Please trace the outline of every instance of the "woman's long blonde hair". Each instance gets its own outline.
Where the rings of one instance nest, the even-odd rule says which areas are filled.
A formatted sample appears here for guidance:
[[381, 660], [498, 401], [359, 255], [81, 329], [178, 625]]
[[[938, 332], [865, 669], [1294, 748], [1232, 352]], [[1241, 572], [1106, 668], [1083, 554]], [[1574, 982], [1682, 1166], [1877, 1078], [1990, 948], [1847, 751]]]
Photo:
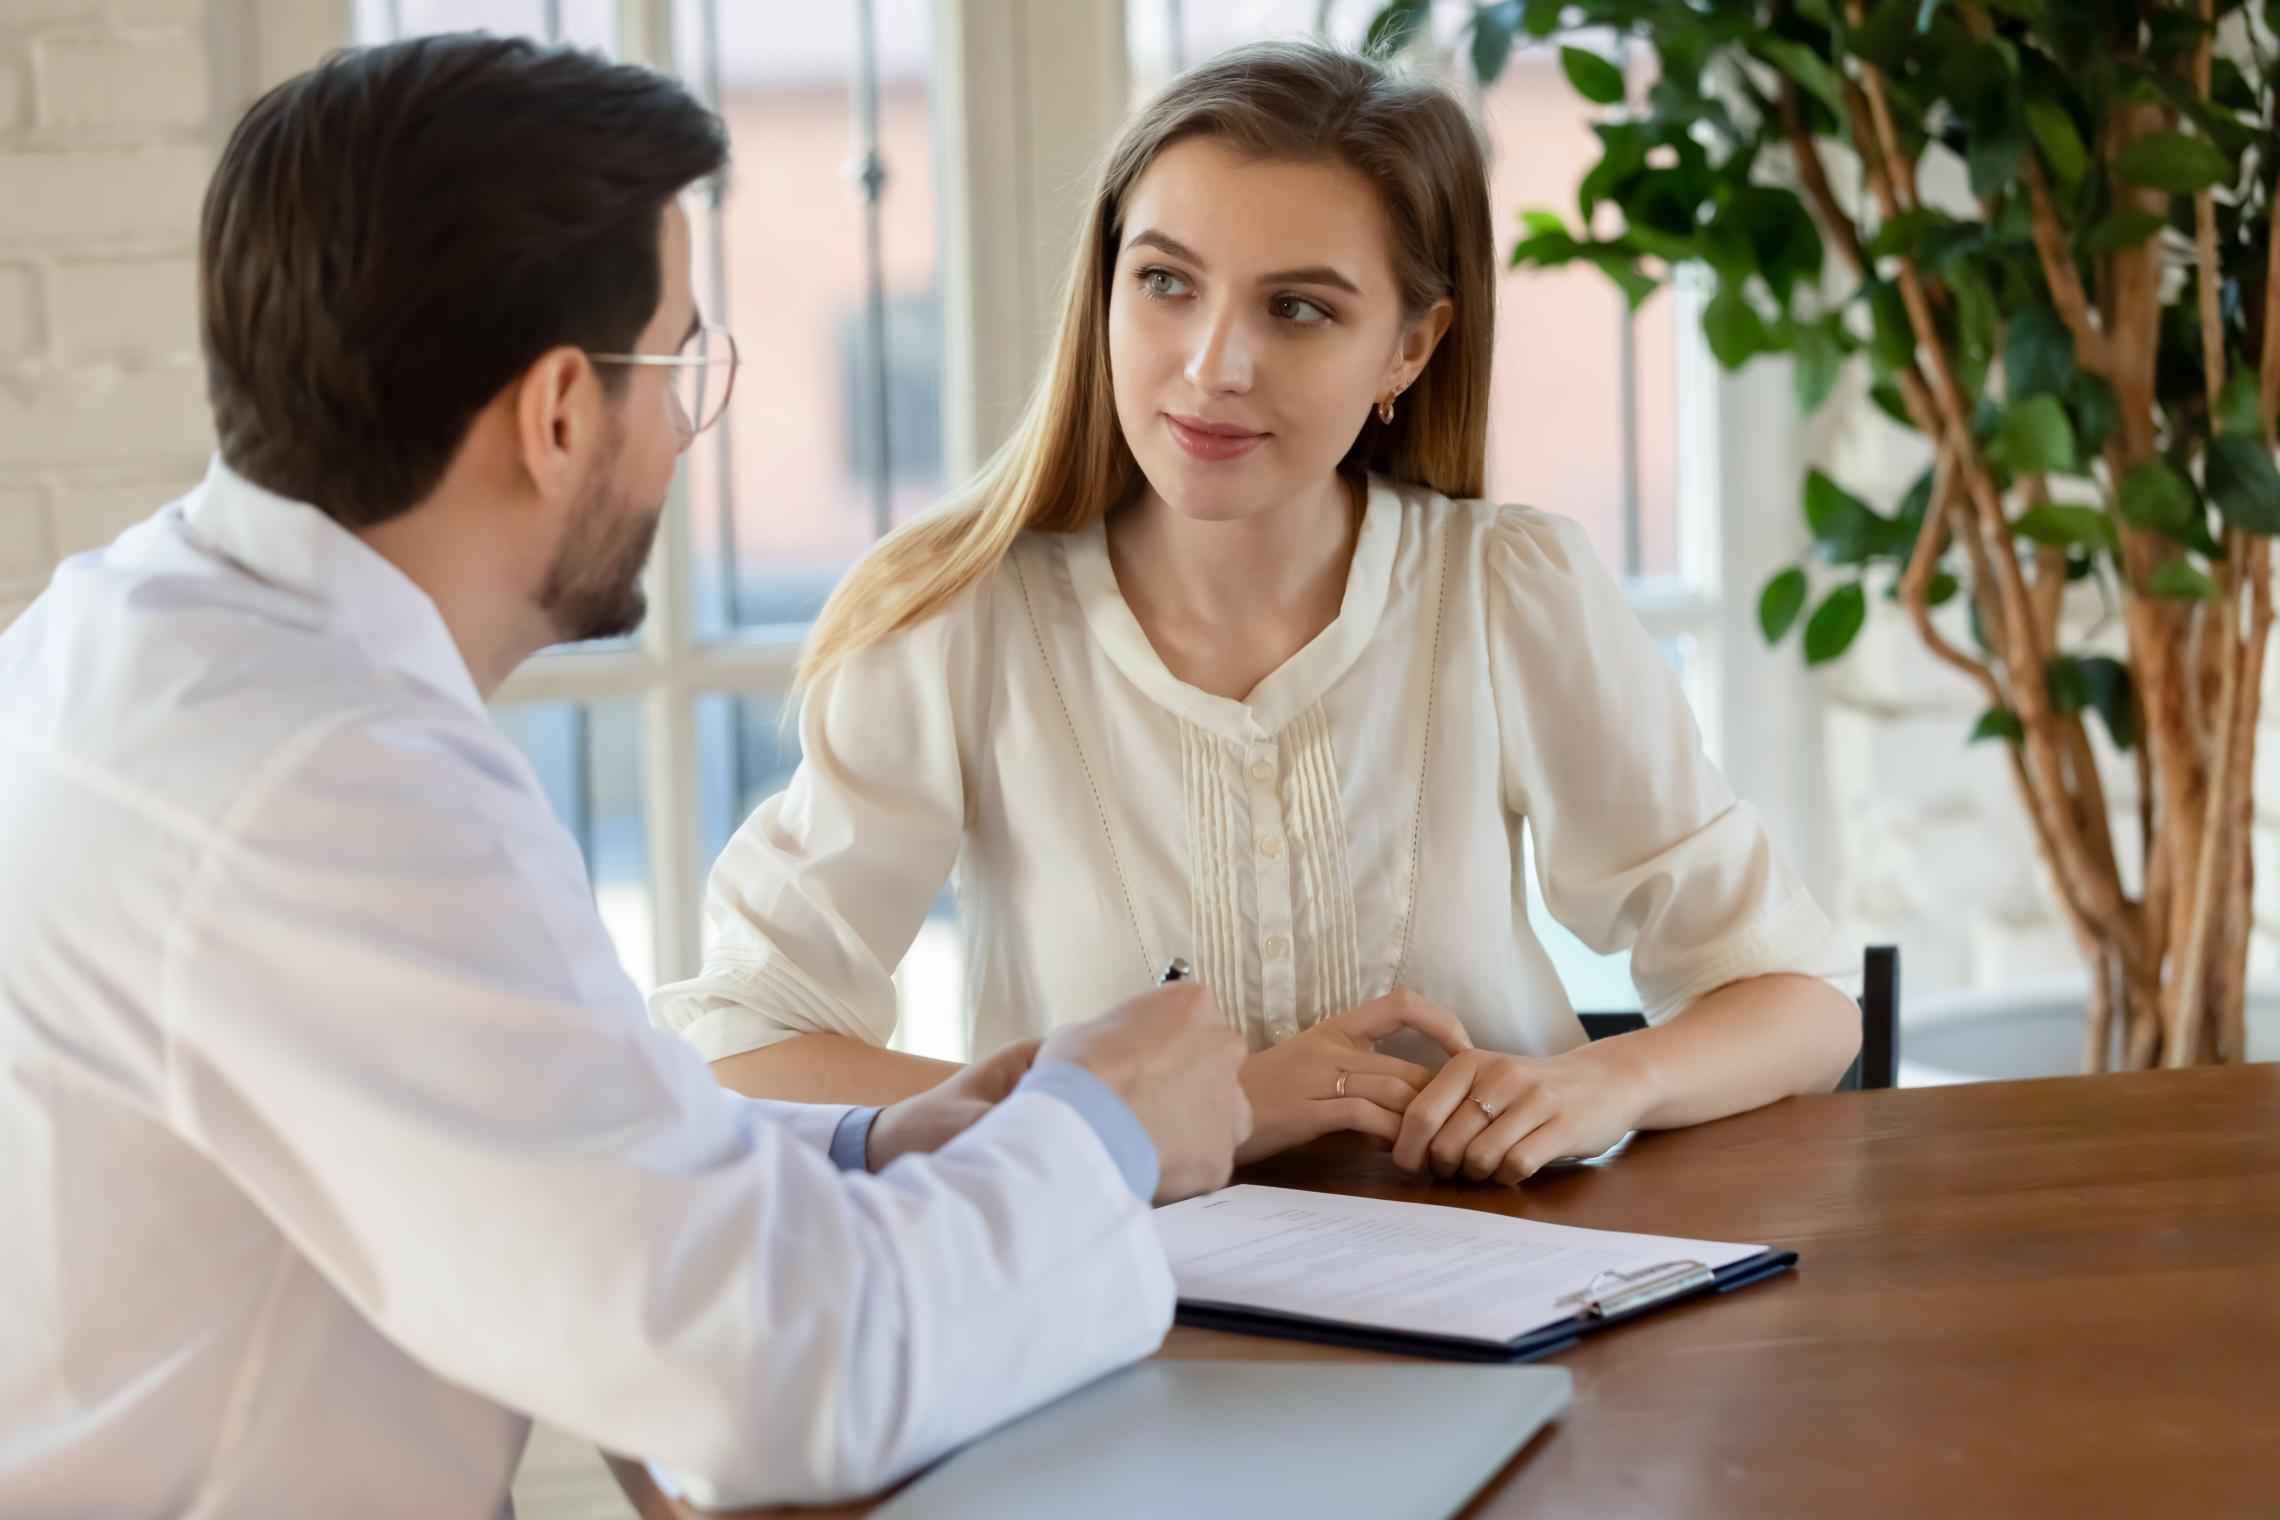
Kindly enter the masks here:
[[1341, 468], [1374, 471], [1460, 499], [1483, 494], [1495, 272], [1482, 135], [1462, 105], [1440, 84], [1323, 43], [1282, 39], [1235, 48], [1184, 73], [1128, 122], [1103, 163], [1072, 265], [1052, 355], [1014, 432], [965, 488], [882, 539], [857, 563], [828, 599], [803, 650], [795, 688], [803, 690], [849, 656], [942, 610], [998, 567], [1024, 529], [1064, 533], [1089, 527], [1134, 492], [1139, 472], [1116, 415], [1109, 363], [1108, 310], [1126, 196], [1144, 172], [1170, 145], [1208, 137], [1262, 161], [1341, 162], [1366, 176], [1379, 188], [1390, 221], [1406, 319], [1414, 320], [1444, 297], [1453, 303], [1453, 321], [1429, 363], [1409, 387], [1390, 426], [1370, 414]]

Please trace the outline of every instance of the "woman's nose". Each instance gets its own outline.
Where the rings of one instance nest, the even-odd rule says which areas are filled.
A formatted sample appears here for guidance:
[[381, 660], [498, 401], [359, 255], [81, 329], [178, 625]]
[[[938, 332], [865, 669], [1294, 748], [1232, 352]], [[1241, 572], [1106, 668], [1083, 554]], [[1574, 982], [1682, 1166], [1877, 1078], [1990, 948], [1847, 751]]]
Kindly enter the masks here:
[[1217, 394], [1248, 391], [1255, 375], [1249, 340], [1236, 311], [1222, 310], [1209, 314], [1196, 333], [1184, 376], [1200, 391]]

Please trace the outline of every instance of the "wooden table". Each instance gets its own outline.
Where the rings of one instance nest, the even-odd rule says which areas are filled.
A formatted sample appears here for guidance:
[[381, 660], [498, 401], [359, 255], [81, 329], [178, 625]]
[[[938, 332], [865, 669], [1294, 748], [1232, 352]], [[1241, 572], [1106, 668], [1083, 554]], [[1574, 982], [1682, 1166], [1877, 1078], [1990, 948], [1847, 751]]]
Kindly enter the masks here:
[[[1578, 1381], [1574, 1405], [1467, 1510], [1468, 1517], [1989, 1516], [2280, 1516], [2280, 1065], [1818, 1096], [1683, 1132], [1641, 1137], [1613, 1163], [1547, 1177], [1517, 1190], [1411, 1180], [1359, 1145], [1326, 1142], [1245, 1172], [1243, 1180], [1487, 1209], [1567, 1224], [1779, 1245], [1801, 1253], [1797, 1272], [1724, 1298], [1667, 1309], [1560, 1356]], [[1370, 1359], [1365, 1353], [1179, 1328], [1160, 1354], [1193, 1358]], [[653, 1495], [635, 1494], [647, 1514], [675, 1513]], [[857, 1508], [779, 1513], [861, 1515]]]

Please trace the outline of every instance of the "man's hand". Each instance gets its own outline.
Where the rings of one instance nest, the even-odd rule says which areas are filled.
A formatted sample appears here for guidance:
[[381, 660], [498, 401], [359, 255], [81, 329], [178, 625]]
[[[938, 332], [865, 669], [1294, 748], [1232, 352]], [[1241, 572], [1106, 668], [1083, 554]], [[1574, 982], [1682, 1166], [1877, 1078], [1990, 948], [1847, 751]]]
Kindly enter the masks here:
[[1157, 1151], [1160, 1171], [1157, 1203], [1168, 1202], [1224, 1186], [1231, 1174], [1235, 1150], [1248, 1137], [1252, 1117], [1238, 1076], [1247, 1050], [1243, 1038], [1229, 1027], [1206, 988], [1195, 982], [1178, 982], [1130, 1000], [1093, 1021], [1060, 1029], [1046, 1040], [1036, 1059], [1080, 1064], [1116, 1091], [1146, 1130]]
[[933, 1151], [961, 1133], [1011, 1093], [1032, 1064], [1043, 1041], [1033, 1038], [1009, 1043], [982, 1060], [973, 1063], [935, 1087], [884, 1108], [872, 1121], [865, 1160], [870, 1171], [881, 1171], [900, 1155]]

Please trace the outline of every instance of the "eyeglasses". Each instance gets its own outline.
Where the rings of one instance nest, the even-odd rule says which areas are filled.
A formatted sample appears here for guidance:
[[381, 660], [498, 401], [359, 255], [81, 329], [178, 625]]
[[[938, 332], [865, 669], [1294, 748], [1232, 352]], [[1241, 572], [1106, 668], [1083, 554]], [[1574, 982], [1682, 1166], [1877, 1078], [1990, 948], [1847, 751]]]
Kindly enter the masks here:
[[[671, 394], [684, 445], [716, 422], [730, 399], [740, 361], [734, 336], [725, 329], [708, 323], [700, 328], [677, 355], [656, 355], [590, 352], [587, 358], [596, 363], [670, 368]], [[726, 370], [716, 381], [713, 374], [716, 369]]]

